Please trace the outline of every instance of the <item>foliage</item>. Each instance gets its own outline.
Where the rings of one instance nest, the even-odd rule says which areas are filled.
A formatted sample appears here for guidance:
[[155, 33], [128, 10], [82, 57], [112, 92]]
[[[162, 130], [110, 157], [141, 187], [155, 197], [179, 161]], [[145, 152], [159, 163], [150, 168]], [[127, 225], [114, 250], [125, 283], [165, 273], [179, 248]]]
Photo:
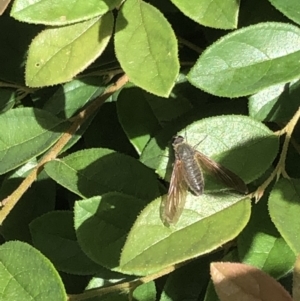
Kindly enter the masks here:
[[[300, 94], [300, 3], [294, 0], [201, 0], [142, 1], [138, 0], [56, 0], [52, 1], [14, 0], [0, 18], [1, 59], [0, 78], [0, 140], [1, 208], [0, 215], [2, 242], [0, 248], [1, 300], [139, 300], [173, 301], [178, 300], [232, 301], [247, 300], [279, 301], [299, 299], [299, 269], [300, 193], [299, 142]], [[205, 171], [205, 193], [199, 197], [188, 191], [186, 202], [178, 223], [170, 225], [163, 224], [160, 213], [172, 172], [174, 157], [171, 141], [174, 134], [179, 134], [196, 149], [232, 171], [248, 185], [249, 194], [243, 195], [230, 190]], [[1, 12], [10, 1], [3, 1]]]

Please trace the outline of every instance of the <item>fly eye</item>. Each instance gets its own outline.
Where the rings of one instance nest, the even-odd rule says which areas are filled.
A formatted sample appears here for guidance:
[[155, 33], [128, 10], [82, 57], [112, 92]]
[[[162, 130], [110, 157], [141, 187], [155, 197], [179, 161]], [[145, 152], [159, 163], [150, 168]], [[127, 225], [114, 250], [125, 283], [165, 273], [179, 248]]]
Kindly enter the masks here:
[[173, 139], [172, 144], [174, 145], [182, 143], [184, 140], [185, 139], [181, 136], [177, 135], [178, 136], [173, 136]]

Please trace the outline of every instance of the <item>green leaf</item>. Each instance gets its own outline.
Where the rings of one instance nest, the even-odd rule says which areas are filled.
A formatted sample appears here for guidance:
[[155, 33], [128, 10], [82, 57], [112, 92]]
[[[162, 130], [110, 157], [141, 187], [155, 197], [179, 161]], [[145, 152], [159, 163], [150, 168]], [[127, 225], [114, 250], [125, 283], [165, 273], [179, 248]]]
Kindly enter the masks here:
[[215, 28], [228, 29], [233, 29], [237, 27], [237, 20], [239, 8], [239, 1], [235, 0], [197, 0], [188, 1], [182, 0], [171, 0], [184, 14], [196, 22], [202, 25], [211, 27]]
[[74, 210], [75, 214], [75, 228], [78, 241], [82, 249], [92, 260], [105, 267], [118, 271], [120, 255], [129, 231], [136, 218], [139, 213], [145, 206], [145, 202], [127, 195], [112, 192], [105, 194], [101, 197], [96, 197], [76, 202]]
[[177, 41], [174, 33], [169, 23], [157, 9], [144, 1], [134, 0], [127, 0], [123, 5], [119, 13], [117, 18], [115, 40], [115, 49], [117, 57], [123, 69], [133, 83], [151, 93], [161, 96], [167, 97], [170, 93], [179, 71]]
[[[180, 89], [177, 84], [174, 88], [169, 98], [164, 98], [153, 95], [136, 87], [127, 87], [120, 92], [117, 103], [118, 115], [119, 120], [130, 141], [138, 153], [141, 153], [151, 137], [153, 137], [167, 122], [180, 116], [192, 109], [192, 105], [190, 101], [180, 94]], [[179, 79], [180, 80], [183, 75], [181, 75]], [[130, 110], [131, 114], [127, 114]]]
[[0, 112], [3, 113], [7, 111], [13, 107], [15, 103], [16, 99], [15, 90], [13, 89], [8, 89], [0, 88]]
[[103, 15], [110, 10], [112, 10], [122, 2], [121, 0], [109, 0], [111, 1], [97, 0], [88, 1], [82, 0], [55, 0], [50, 2], [37, 0], [15, 0], [11, 12], [11, 16], [20, 21], [30, 23], [50, 25], [64, 25], [72, 23], [79, 22]]
[[[273, 161], [278, 151], [278, 137], [264, 125], [246, 116], [229, 115], [203, 119], [192, 124], [178, 133], [185, 138], [188, 143], [199, 151], [228, 168], [238, 175], [247, 183], [252, 181], [264, 173]], [[171, 137], [177, 132], [171, 132], [166, 130], [161, 132], [159, 135], [152, 139], [146, 147], [141, 157], [141, 161], [148, 166], [155, 169], [162, 178], [169, 179], [172, 171], [172, 164], [174, 160], [174, 155], [170, 143]], [[206, 176], [207, 180], [206, 185], [206, 190], [219, 190], [220, 187], [215, 180]]]
[[158, 199], [148, 205], [142, 212], [136, 221], [129, 234], [121, 255], [120, 264], [120, 271], [124, 273], [141, 275], [154, 273], [168, 266], [182, 262], [210, 252], [220, 246], [236, 237], [240, 233], [247, 223], [250, 217], [251, 205], [249, 199], [231, 194], [219, 193], [220, 194], [203, 195], [197, 198], [191, 194], [188, 195], [186, 204], [181, 217], [176, 226], [168, 227], [164, 226], [160, 218], [160, 205], [161, 199]]
[[125, 134], [122, 128], [118, 119], [117, 110], [117, 106], [116, 102], [105, 102], [101, 107], [101, 108], [83, 136], [85, 144], [87, 148], [98, 147], [107, 148], [136, 157], [136, 153]]
[[280, 235], [271, 221], [268, 213], [267, 206], [266, 197], [253, 207], [250, 221], [249, 222], [246, 227], [237, 239], [237, 244], [240, 260], [244, 263], [254, 266], [264, 271], [275, 278], [280, 278], [287, 274], [293, 267], [296, 258], [293, 252]]
[[300, 24], [300, 2], [297, 0], [269, 0], [271, 3], [273, 5], [281, 12], [287, 17], [294, 21], [296, 23]]
[[113, 26], [113, 18], [111, 13], [108, 13], [101, 18], [96, 18], [83, 22], [63, 27], [53, 28], [46, 29], [35, 38], [30, 46], [28, 56], [26, 68], [26, 84], [32, 87], [37, 87], [57, 84], [71, 80], [76, 75], [83, 70], [102, 53], [106, 47], [111, 35]]
[[63, 284], [57, 272], [53, 267], [49, 260], [38, 251], [26, 243], [15, 241], [11, 241], [0, 246], [0, 260], [1, 264], [0, 269], [1, 279], [0, 283], [1, 291], [1, 300], [5, 300], [22, 301], [26, 300], [45, 301], [66, 301], [67, 297]]
[[[59, 117], [66, 119], [70, 118], [80, 111], [87, 103], [98, 96], [103, 93], [105, 87], [101, 85], [101, 80], [99, 80], [99, 77], [85, 77], [84, 80], [74, 80], [63, 85], [59, 87], [46, 103], [42, 109], [49, 111]], [[72, 137], [68, 142], [61, 152], [62, 153], [68, 149], [72, 146], [81, 138], [83, 134], [89, 126], [91, 122], [94, 119], [96, 112], [89, 118], [88, 118], [76, 133]]]
[[223, 37], [204, 51], [188, 75], [190, 82], [197, 87], [217, 96], [234, 97], [249, 95], [276, 84], [290, 81], [300, 77], [300, 67], [297, 63], [300, 59], [300, 29], [290, 24], [270, 22], [271, 23], [263, 23], [240, 29]]
[[[123, 89], [118, 98], [117, 104], [118, 116], [120, 122], [125, 132], [138, 153], [140, 154], [147, 143], [153, 134], [157, 132], [161, 127], [149, 104], [145, 98], [145, 92], [137, 88], [133, 87], [131, 88]], [[131, 111], [131, 115], [127, 113]]]
[[[55, 184], [43, 170], [28, 190], [26, 191], [10, 213], [3, 222], [1, 228], [1, 235], [7, 240], [19, 240], [29, 242], [31, 242], [31, 237], [29, 229], [29, 223], [34, 219], [49, 211], [54, 210], [56, 193]], [[18, 169], [11, 175], [4, 179], [0, 191], [0, 199], [3, 199], [11, 194], [21, 183], [29, 173], [37, 164], [36, 160], [32, 160]]]
[[177, 269], [169, 275], [165, 284], [159, 301], [183, 301], [181, 300], [197, 301], [199, 300], [199, 296], [203, 290], [205, 291], [209, 277], [209, 263], [218, 259], [220, 257], [215, 254], [210, 255], [194, 260], [187, 264]]
[[86, 77], [83, 79], [76, 79], [61, 86], [57, 90], [49, 99], [46, 103], [43, 109], [50, 112], [58, 117], [66, 119], [70, 118], [86, 105], [90, 100], [95, 98], [104, 92], [105, 87], [101, 85], [101, 80], [97, 77]]
[[23, 164], [27, 161], [39, 155], [45, 151], [58, 140], [61, 135], [61, 133], [66, 127], [68, 123], [64, 122], [48, 112], [43, 110], [28, 108], [19, 108], [8, 111], [0, 116], [0, 128], [3, 129], [0, 134], [0, 174], [3, 174]]
[[278, 84], [262, 90], [249, 98], [249, 112], [250, 116], [260, 121], [265, 121], [286, 122], [292, 117], [297, 110], [300, 104], [299, 96], [300, 81], [297, 80], [287, 84]]
[[71, 211], [53, 211], [35, 219], [30, 225], [30, 230], [35, 248], [36, 246], [43, 254], [48, 257], [58, 270], [73, 274], [82, 275], [91, 275], [96, 273], [101, 268], [87, 257], [79, 247], [73, 225], [73, 215]]
[[1, 81], [17, 83], [24, 85], [25, 61], [27, 56], [28, 46], [32, 40], [38, 33], [42, 28], [39, 26], [32, 26], [28, 24], [17, 22], [13, 19], [7, 14], [3, 14], [5, 15], [1, 15], [0, 22], [0, 59], [1, 63], [0, 74]]
[[296, 254], [300, 254], [300, 242], [298, 238], [300, 230], [299, 218], [300, 214], [300, 179], [280, 179], [274, 186], [269, 198], [269, 212], [272, 220], [278, 230], [287, 243], [290, 247]]
[[118, 153], [108, 149], [86, 149], [67, 156], [60, 160], [54, 160], [45, 164], [45, 169], [49, 176], [61, 185], [72, 191], [82, 197], [90, 197], [113, 191], [117, 191], [146, 200], [152, 200], [159, 195], [157, 179], [153, 171], [149, 169], [135, 159], [126, 155]]
[[157, 300], [156, 295], [157, 295], [155, 283], [154, 281], [150, 281], [152, 282], [145, 283], [137, 287], [133, 292], [133, 296], [134, 300], [139, 301], [155, 301]]

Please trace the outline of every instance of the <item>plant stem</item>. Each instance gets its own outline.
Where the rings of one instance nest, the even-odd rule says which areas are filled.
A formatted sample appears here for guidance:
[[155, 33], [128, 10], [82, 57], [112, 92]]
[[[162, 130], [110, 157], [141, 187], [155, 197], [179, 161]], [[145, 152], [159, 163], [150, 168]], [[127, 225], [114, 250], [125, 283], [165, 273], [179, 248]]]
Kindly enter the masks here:
[[110, 286], [109, 287], [97, 288], [85, 291], [84, 293], [75, 295], [68, 295], [68, 301], [80, 301], [95, 297], [99, 297], [107, 294], [110, 293], [118, 291], [128, 291], [128, 292], [132, 291], [137, 287], [145, 283], [147, 283], [161, 277], [170, 273], [179, 267], [187, 263], [188, 262], [184, 262], [184, 263], [179, 264], [168, 267], [156, 273], [131, 281], [123, 283]]
[[68, 130], [67, 130], [50, 150], [41, 160], [38, 164], [22, 182], [16, 190], [10, 195], [3, 200], [2, 199], [1, 205], [5, 207], [3, 207], [0, 212], [0, 224], [2, 224], [5, 219], [10, 212], [17, 203], [22, 196], [32, 184], [36, 179], [38, 175], [43, 169], [44, 164], [56, 158], [60, 152], [80, 127], [110, 96], [126, 84], [128, 80], [128, 76], [123, 75], [115, 84], [107, 88], [106, 91], [78, 114], [72, 118], [72, 123]]
[[256, 191], [251, 194], [250, 196], [255, 198], [256, 203], [258, 202], [263, 195], [265, 190], [274, 179], [276, 176], [276, 180], [278, 180], [281, 174], [284, 178], [289, 178], [288, 174], [286, 172], [285, 167], [285, 163], [289, 144], [291, 139], [292, 133], [300, 117], [300, 106], [297, 111], [292, 118], [285, 127], [281, 130], [277, 132], [274, 133], [279, 136], [285, 134], [286, 134], [282, 149], [279, 160], [275, 168], [271, 174], [263, 184], [258, 187]]

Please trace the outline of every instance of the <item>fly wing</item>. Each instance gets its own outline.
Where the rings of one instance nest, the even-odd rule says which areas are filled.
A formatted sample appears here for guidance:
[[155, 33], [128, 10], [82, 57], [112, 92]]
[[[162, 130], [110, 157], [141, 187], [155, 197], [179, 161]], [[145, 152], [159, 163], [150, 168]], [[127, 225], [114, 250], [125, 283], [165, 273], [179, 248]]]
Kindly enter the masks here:
[[234, 173], [220, 164], [219, 164], [198, 151], [195, 151], [196, 159], [197, 159], [201, 166], [202, 167], [208, 171], [227, 186], [234, 189], [239, 192], [247, 194], [248, 190], [248, 189], [246, 185], [242, 179]]
[[185, 181], [183, 171], [184, 173], [182, 164], [180, 160], [176, 159], [174, 164], [169, 188], [168, 195], [164, 197], [161, 206], [161, 217], [164, 224], [168, 225], [172, 224], [176, 224], [183, 210], [185, 203], [187, 191], [187, 185]]

